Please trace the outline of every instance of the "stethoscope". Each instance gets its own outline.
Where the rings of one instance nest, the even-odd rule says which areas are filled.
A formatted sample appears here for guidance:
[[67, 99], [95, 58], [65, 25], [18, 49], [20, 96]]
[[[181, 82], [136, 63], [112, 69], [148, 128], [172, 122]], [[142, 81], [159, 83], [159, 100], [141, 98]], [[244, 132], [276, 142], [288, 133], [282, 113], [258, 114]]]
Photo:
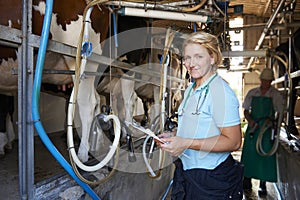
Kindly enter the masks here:
[[[195, 112], [192, 112], [192, 115], [200, 115], [201, 113], [200, 111], [206, 99], [209, 89], [209, 85], [212, 81], [217, 75], [217, 73], [215, 73], [211, 79], [209, 81], [204, 87], [200, 89], [200, 93], [198, 98], [197, 105], [195, 109]], [[195, 85], [195, 82], [194, 82], [188, 93], [187, 97], [184, 102], [183, 106], [180, 113], [177, 114], [181, 116], [184, 114], [184, 110], [186, 106], [187, 100], [189, 99], [191, 92]], [[201, 100], [203, 91], [204, 91], [204, 96], [202, 102]], [[200, 102], [201, 101], [201, 104]]]

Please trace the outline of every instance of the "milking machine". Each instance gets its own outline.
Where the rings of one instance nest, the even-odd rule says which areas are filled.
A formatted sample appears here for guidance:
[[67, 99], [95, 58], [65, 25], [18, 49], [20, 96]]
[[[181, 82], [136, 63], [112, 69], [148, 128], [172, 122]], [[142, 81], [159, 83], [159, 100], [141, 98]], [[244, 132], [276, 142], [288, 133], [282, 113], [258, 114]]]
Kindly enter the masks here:
[[[105, 132], [109, 131], [109, 142], [112, 143], [109, 147], [108, 153], [106, 155], [101, 161], [91, 165], [90, 163], [82, 163], [78, 157], [75, 148], [73, 138], [73, 123], [75, 112], [75, 108], [78, 90], [80, 82], [84, 78], [84, 73], [87, 61], [87, 58], [91, 55], [92, 45], [89, 41], [89, 35], [88, 28], [90, 25], [90, 17], [93, 6], [97, 4], [89, 3], [86, 8], [83, 16], [85, 20], [80, 35], [81, 36], [78, 45], [76, 59], [76, 66], [74, 86], [70, 99], [68, 110], [68, 147], [70, 158], [71, 163], [74, 170], [79, 178], [86, 183], [95, 185], [101, 183], [111, 176], [114, 171], [113, 169], [111, 173], [102, 180], [98, 181], [90, 181], [82, 176], [77, 168], [78, 167], [86, 172], [93, 172], [98, 170], [102, 168], [108, 164], [113, 159], [115, 154], [118, 158], [119, 148], [119, 144], [121, 133], [121, 127], [120, 122], [117, 116], [105, 113], [101, 113], [95, 116], [93, 119], [89, 133], [89, 147], [90, 153], [96, 156], [100, 143], [99, 144], [100, 139], [104, 138], [103, 135]], [[117, 165], [117, 161], [112, 164]]]
[[135, 162], [137, 160], [134, 152], [135, 152], [134, 150], [135, 146], [134, 148], [134, 143], [132, 137], [132, 132], [125, 123], [122, 123], [122, 134], [126, 135], [126, 144], [128, 152], [128, 158], [129, 162]]
[[[102, 161], [94, 165], [87, 165], [81, 162], [77, 155], [74, 147], [73, 134], [73, 114], [74, 104], [71, 100], [73, 99], [74, 92], [72, 92], [68, 112], [68, 146], [70, 157], [71, 162], [76, 164], [80, 168], [85, 171], [90, 172], [98, 170], [108, 164], [113, 157], [116, 152], [118, 155], [118, 149], [121, 132], [120, 129], [120, 124], [119, 120], [116, 116], [112, 115], [108, 115], [100, 114], [95, 117], [93, 121], [91, 130], [89, 135], [93, 138], [90, 140], [91, 144], [91, 150], [94, 151], [96, 150], [98, 144], [94, 142], [100, 140], [96, 139], [103, 134], [103, 126], [105, 130], [109, 130], [113, 125], [114, 133], [115, 133], [113, 141], [109, 151]], [[71, 165], [76, 169], [74, 164]], [[87, 182], [92, 183], [96, 183], [87, 181]]]
[[[84, 78], [84, 73], [87, 59], [91, 54], [92, 45], [88, 40], [88, 32], [87, 28], [89, 21], [89, 16], [91, 13], [91, 8], [88, 7], [96, 4], [90, 3], [85, 11], [84, 17], [85, 21], [85, 25], [81, 34], [81, 39], [78, 44], [78, 48], [82, 51], [78, 50], [76, 58], [77, 68], [76, 67], [74, 86], [71, 96], [68, 111], [68, 149], [72, 166], [76, 174], [80, 180], [91, 185], [96, 185], [102, 183], [112, 176], [118, 164], [119, 151], [123, 146], [120, 147], [121, 141], [121, 134], [125, 135], [127, 152], [128, 152], [128, 162], [135, 162], [137, 159], [135, 155], [135, 142], [132, 137], [133, 135], [132, 131], [126, 123], [120, 122], [117, 116], [111, 114], [111, 109], [107, 106], [101, 108], [101, 113], [96, 115], [93, 119], [89, 133], [89, 152], [94, 158], [86, 163], [82, 163], [77, 156], [73, 140], [73, 131], [74, 127], [73, 123], [75, 112], [76, 99], [80, 80]], [[166, 84], [167, 76], [167, 69], [170, 59], [168, 53], [169, 48], [176, 33], [171, 33], [169, 29], [164, 51], [164, 56], [161, 62], [163, 66], [163, 75], [161, 78], [160, 97], [161, 102], [161, 112], [150, 126], [151, 131], [155, 136], [163, 131], [172, 131], [176, 126], [175, 115], [170, 117], [166, 118], [165, 113]], [[165, 152], [159, 149], [157, 171], [152, 169], [151, 161], [154, 157], [154, 151], [156, 150], [157, 146], [152, 136], [148, 135], [146, 137], [142, 137], [144, 140], [142, 148], [143, 158], [150, 178], [157, 178], [161, 177], [161, 171], [164, 166], [165, 156]], [[112, 167], [110, 174], [101, 180], [97, 181], [92, 181], [88, 180], [79, 172], [78, 167], [86, 172], [94, 172], [104, 167], [105, 166]], [[101, 144], [101, 148], [103, 149], [109, 146], [108, 152], [102, 160], [98, 162], [101, 156], [98, 149]], [[109, 141], [105, 144], [103, 143], [103, 139]]]
[[[83, 176], [82, 177], [76, 167], [88, 172], [92, 172], [100, 169], [111, 162], [114, 155], [116, 153], [115, 160], [118, 160], [118, 154], [121, 134], [121, 130], [126, 136], [126, 142], [128, 149], [128, 158], [130, 162], [134, 162], [136, 158], [134, 154], [134, 147], [132, 139], [132, 135], [130, 131], [126, 125], [122, 123], [122, 127], [119, 119], [115, 116], [108, 113], [109, 112], [104, 113], [102, 108], [102, 112], [94, 117], [89, 134], [89, 147], [90, 153], [95, 155], [97, 158], [97, 149], [99, 145], [99, 138], [103, 139], [103, 135], [107, 135], [112, 144], [109, 151], [104, 159], [100, 162], [94, 165], [87, 165], [81, 162], [77, 155], [75, 151], [73, 139], [73, 122], [75, 110], [76, 98], [79, 84], [81, 79], [84, 78], [84, 72], [88, 56], [90, 55], [91, 45], [88, 41], [88, 30], [87, 28], [90, 22], [89, 16], [90, 16], [92, 8], [90, 7], [95, 4], [90, 3], [84, 13], [85, 25], [81, 34], [81, 39], [78, 44], [78, 49], [81, 49], [81, 52], [77, 51], [77, 58], [76, 56], [77, 67], [80, 66], [80, 67], [76, 69], [75, 76], [75, 81], [74, 88], [71, 95], [68, 111], [68, 146], [70, 157], [71, 162], [74, 169], [78, 176], [85, 182], [90, 184], [94, 184], [94, 182], [86, 180]], [[114, 165], [118, 164], [114, 161]]]
[[[159, 158], [158, 169], [159, 169], [157, 173], [155, 173], [151, 165], [151, 160], [153, 159], [153, 155], [154, 149], [156, 146], [156, 144], [153, 138], [159, 131], [159, 123], [160, 116], [157, 116], [153, 121], [153, 122], [150, 126], [150, 128], [146, 137], [144, 141], [142, 150], [143, 158], [144, 161], [146, 165], [147, 170], [149, 173], [149, 177], [152, 178], [157, 178], [161, 175], [160, 171], [162, 168], [163, 164], [164, 156], [161, 151], [160, 153], [159, 151]], [[146, 132], [146, 130], [143, 131]], [[150, 136], [149, 134], [150, 131]], [[146, 148], [149, 147], [148, 149]]]

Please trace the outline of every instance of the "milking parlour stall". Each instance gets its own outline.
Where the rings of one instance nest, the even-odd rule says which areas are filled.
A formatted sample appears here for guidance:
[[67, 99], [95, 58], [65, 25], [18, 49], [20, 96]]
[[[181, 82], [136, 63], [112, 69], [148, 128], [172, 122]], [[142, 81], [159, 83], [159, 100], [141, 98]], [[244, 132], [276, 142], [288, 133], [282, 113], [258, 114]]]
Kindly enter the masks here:
[[[20, 175], [12, 175], [5, 171], [1, 172], [4, 184], [0, 187], [8, 192], [12, 199], [167, 199], [172, 185], [173, 167], [174, 158], [157, 147], [158, 134], [176, 129], [177, 125], [177, 109], [183, 97], [183, 91], [191, 81], [182, 62], [181, 47], [186, 34], [200, 30], [211, 32], [222, 36], [222, 20], [225, 10], [220, 4], [207, 4], [205, 0], [197, 4], [191, 4], [187, 1], [145, 1], [65, 0], [60, 1], [24, 0], [13, 0], [0, 2], [1, 18], [1, 60], [0, 77], [1, 105], [5, 107], [2, 121], [0, 154], [4, 167], [11, 167]], [[10, 153], [14, 153], [19, 156], [13, 159]]]

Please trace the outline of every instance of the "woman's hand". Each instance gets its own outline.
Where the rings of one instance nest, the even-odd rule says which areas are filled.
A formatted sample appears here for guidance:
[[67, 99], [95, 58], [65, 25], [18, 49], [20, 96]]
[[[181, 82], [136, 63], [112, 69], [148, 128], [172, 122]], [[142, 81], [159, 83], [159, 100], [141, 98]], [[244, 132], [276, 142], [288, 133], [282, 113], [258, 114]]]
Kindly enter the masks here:
[[175, 136], [173, 137], [160, 138], [165, 142], [164, 144], [160, 144], [160, 148], [165, 151], [169, 152], [172, 156], [176, 156], [176, 157], [182, 154], [184, 150], [188, 148], [190, 144], [190, 141], [191, 140], [180, 137]]
[[176, 135], [176, 131], [169, 132], [168, 130], [168, 132], [164, 132], [161, 134], [157, 136], [160, 138], [165, 138], [174, 137]]

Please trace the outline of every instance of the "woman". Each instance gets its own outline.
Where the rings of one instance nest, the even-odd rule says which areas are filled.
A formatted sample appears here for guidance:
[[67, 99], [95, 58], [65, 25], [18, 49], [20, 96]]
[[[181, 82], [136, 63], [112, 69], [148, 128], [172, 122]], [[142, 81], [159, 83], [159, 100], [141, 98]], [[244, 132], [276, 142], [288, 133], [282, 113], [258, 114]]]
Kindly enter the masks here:
[[242, 168], [240, 164], [232, 158], [231, 152], [239, 149], [241, 144], [241, 134], [239, 110], [239, 103], [233, 91], [228, 85], [216, 72], [218, 66], [222, 60], [222, 55], [219, 48], [217, 38], [210, 34], [203, 32], [195, 32], [186, 39], [183, 45], [184, 64], [194, 81], [185, 91], [184, 99], [181, 104], [178, 110], [178, 126], [177, 133], [163, 133], [160, 136], [165, 143], [159, 145], [162, 149], [179, 158], [175, 163], [176, 167], [173, 180], [172, 199], [199, 199], [203, 200], [208, 199], [242, 199]]

